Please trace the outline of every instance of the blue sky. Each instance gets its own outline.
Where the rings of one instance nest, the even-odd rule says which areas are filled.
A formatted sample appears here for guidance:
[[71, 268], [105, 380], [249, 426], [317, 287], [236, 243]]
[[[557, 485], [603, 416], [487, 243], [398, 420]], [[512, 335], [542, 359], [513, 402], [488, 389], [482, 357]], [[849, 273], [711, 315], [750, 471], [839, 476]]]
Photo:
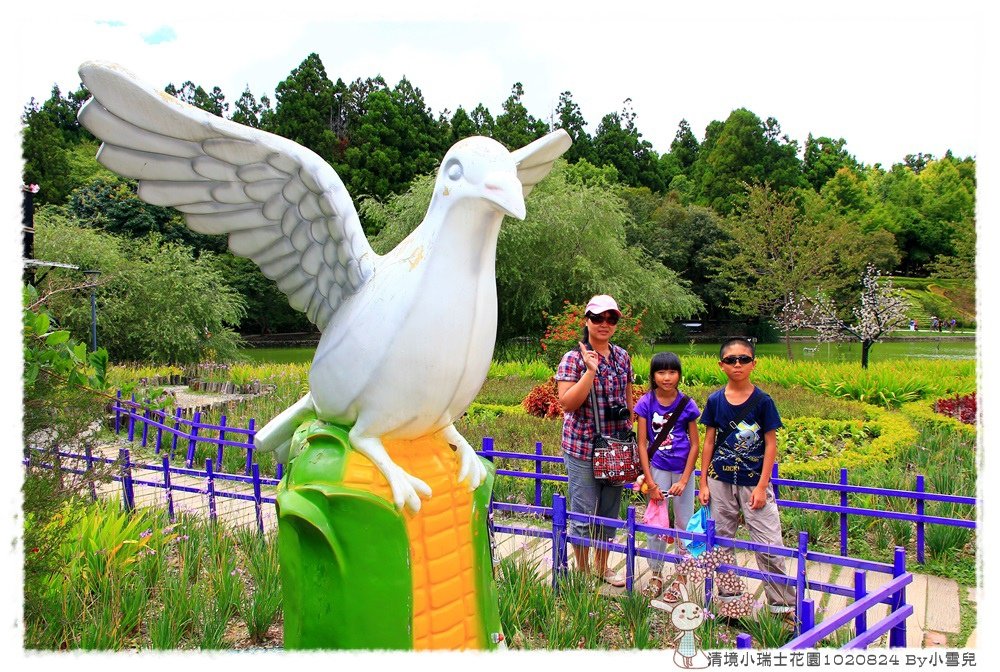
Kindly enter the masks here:
[[979, 77], [976, 53], [986, 39], [973, 2], [769, 3], [765, 12], [756, 3], [710, 3], [710, 10], [691, 3], [662, 3], [640, 12], [631, 1], [588, 11], [581, 6], [510, 0], [497, 7], [448, 3], [441, 12], [376, 1], [350, 13], [327, 6], [305, 10], [296, 3], [241, 3], [235, 13], [202, 3], [96, 3], [39, 16], [30, 13], [25, 27], [12, 36], [29, 56], [30, 68], [17, 68], [4, 93], [19, 110], [32, 96], [44, 100], [55, 82], [65, 91], [79, 86], [76, 70], [84, 59], [114, 60], [157, 88], [190, 80], [205, 87], [219, 85], [232, 103], [247, 85], [256, 96], [272, 91], [311, 51], [319, 54], [332, 78], [352, 79], [380, 74], [392, 85], [405, 76], [420, 88], [434, 113], [484, 103], [496, 115], [515, 81], [523, 82], [527, 109], [537, 117], [549, 117], [562, 91], [570, 90], [593, 131], [604, 114], [621, 110], [624, 98], [631, 98], [639, 129], [660, 153], [667, 150], [681, 119], [687, 119], [700, 140], [709, 121], [724, 120], [733, 109], [746, 106], [762, 118], [776, 117], [785, 133], [803, 145], [808, 133], [846, 138], [848, 150], [864, 163], [889, 165], [914, 152], [976, 154]]

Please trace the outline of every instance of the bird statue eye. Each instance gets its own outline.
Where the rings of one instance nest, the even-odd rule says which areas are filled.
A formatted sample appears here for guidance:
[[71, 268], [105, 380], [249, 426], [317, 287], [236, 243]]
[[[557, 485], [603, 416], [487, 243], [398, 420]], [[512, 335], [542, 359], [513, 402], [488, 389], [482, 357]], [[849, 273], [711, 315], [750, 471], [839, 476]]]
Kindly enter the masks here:
[[449, 179], [454, 180], [460, 179], [463, 175], [463, 168], [460, 162], [456, 159], [452, 159], [446, 164], [445, 171]]

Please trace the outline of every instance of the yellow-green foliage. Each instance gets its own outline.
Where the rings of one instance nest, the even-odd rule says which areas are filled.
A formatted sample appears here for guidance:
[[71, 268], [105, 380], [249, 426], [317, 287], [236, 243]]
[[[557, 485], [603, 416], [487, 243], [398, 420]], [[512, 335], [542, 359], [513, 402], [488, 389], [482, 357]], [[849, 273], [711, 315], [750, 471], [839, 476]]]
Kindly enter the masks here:
[[[753, 381], [766, 389], [774, 385], [785, 387], [802, 386], [832, 397], [851, 399], [888, 408], [897, 408], [902, 404], [925, 398], [937, 398], [957, 394], [966, 394], [975, 391], [975, 361], [965, 360], [900, 359], [874, 363], [867, 369], [862, 369], [857, 363], [843, 362], [792, 361], [781, 358], [761, 356], [752, 375]], [[722, 386], [727, 381], [715, 358], [702, 355], [686, 355], [682, 357], [684, 385]], [[643, 381], [648, 377], [649, 357], [635, 357], [632, 366]]]
[[[778, 462], [780, 476], [786, 478], [797, 478], [808, 475], [823, 474], [838, 468], [849, 468], [886, 462], [917, 440], [918, 433], [903, 414], [868, 405], [866, 412], [867, 418], [863, 421], [828, 421], [808, 418], [798, 419], [779, 432]], [[808, 432], [839, 437], [839, 443], [828, 439], [813, 442], [809, 441]], [[823, 445], [840, 445], [840, 451], [829, 450], [829, 455], [818, 454]], [[787, 447], [798, 445], [799, 438], [804, 438], [804, 447], [792, 450]], [[782, 450], [782, 441], [786, 448], [786, 452]], [[866, 440], [869, 435], [874, 438]]]
[[969, 437], [976, 437], [977, 429], [975, 425], [964, 423], [952, 417], [934, 411], [932, 402], [920, 401], [906, 404], [900, 407], [900, 411], [906, 416], [912, 420], [922, 424], [929, 424], [941, 427], [945, 427]]

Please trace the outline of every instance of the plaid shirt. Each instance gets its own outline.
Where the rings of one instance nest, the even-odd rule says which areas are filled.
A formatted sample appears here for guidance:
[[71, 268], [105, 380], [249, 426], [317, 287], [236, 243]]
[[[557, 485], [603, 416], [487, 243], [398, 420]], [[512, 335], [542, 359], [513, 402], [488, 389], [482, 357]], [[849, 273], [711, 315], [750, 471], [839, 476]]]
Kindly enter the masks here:
[[[626, 350], [611, 343], [611, 355], [608, 359], [599, 354], [599, 363], [593, 389], [596, 395], [602, 433], [606, 435], [616, 435], [632, 430], [628, 420], [614, 421], [607, 419], [608, 408], [612, 403], [625, 404], [629, 385], [633, 379], [631, 360]], [[596, 432], [593, 410], [589, 396], [576, 411], [564, 413], [564, 420], [561, 445], [564, 452], [576, 458], [588, 460], [592, 459], [593, 444]], [[575, 382], [580, 380], [586, 371], [586, 366], [578, 349], [574, 349], [564, 355], [557, 369], [555, 381]]]

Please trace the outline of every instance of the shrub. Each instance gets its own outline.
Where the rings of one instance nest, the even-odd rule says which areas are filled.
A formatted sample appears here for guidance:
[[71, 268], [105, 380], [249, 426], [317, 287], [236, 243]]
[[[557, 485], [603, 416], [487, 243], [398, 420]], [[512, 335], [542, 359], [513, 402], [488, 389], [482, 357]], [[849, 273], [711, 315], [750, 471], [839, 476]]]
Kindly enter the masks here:
[[[565, 353], [577, 347], [582, 338], [582, 330], [585, 325], [585, 304], [571, 304], [567, 299], [561, 312], [554, 315], [543, 313], [547, 324], [545, 333], [541, 340], [541, 345], [546, 363], [555, 368]], [[621, 303], [622, 315], [612, 341], [633, 355], [643, 352], [648, 348], [644, 339], [642, 321], [645, 311], [635, 315], [630, 306]]]
[[556, 383], [553, 377], [546, 382], [534, 387], [522, 401], [523, 408], [530, 414], [537, 417], [554, 418], [562, 416], [563, 410], [558, 398]]
[[938, 399], [934, 404], [934, 410], [938, 413], [956, 419], [965, 424], [973, 425], [976, 423], [977, 411], [977, 400], [976, 393], [962, 396], [957, 395], [952, 398]]

